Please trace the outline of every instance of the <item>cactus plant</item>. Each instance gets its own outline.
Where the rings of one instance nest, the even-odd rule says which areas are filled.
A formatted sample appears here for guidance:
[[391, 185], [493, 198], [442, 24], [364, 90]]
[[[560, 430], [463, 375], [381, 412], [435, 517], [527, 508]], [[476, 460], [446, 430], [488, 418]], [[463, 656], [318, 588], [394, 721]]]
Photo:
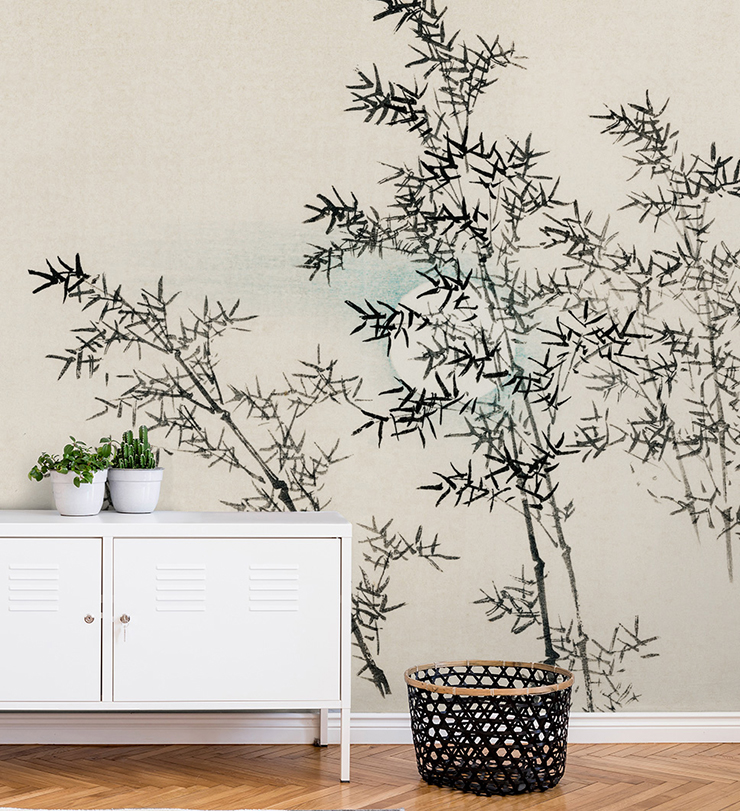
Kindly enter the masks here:
[[146, 426], [140, 426], [137, 437], [131, 429], [123, 433], [121, 441], [117, 445], [108, 475], [108, 484], [111, 502], [117, 512], [145, 514], [153, 512], [158, 502], [163, 471], [157, 464], [159, 456], [150, 445]]
[[121, 442], [117, 448], [111, 464], [113, 468], [130, 469], [153, 469], [157, 467], [158, 455], [150, 445], [148, 437], [148, 427], [141, 425], [138, 430], [138, 437], [135, 437], [132, 430], [128, 430], [123, 433]]

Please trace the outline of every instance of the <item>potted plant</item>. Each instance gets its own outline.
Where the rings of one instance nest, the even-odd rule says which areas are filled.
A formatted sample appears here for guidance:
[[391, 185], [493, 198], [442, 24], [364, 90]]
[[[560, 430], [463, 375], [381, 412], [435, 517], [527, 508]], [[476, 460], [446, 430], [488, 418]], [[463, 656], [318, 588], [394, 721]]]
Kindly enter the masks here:
[[71, 436], [71, 442], [65, 445], [61, 456], [44, 453], [38, 457], [37, 464], [28, 472], [29, 479], [40, 481], [47, 476], [51, 478], [53, 494], [56, 508], [62, 515], [73, 516], [95, 515], [100, 512], [105, 494], [105, 485], [111, 452], [110, 439], [102, 438], [97, 448], [92, 448]]
[[111, 501], [115, 510], [124, 513], [152, 513], [158, 501], [163, 473], [163, 469], [157, 466], [157, 456], [148, 439], [148, 430], [144, 425], [138, 428], [138, 439], [131, 430], [124, 432], [120, 445], [115, 451], [108, 474], [108, 483]]

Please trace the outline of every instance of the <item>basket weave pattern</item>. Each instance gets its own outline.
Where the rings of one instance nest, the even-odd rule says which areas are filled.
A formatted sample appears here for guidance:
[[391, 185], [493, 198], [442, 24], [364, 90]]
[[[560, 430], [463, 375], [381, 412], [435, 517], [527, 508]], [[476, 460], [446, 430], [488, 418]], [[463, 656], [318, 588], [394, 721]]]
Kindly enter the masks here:
[[486, 796], [515, 794], [551, 788], [559, 782], [565, 770], [568, 720], [573, 677], [568, 671], [547, 665], [528, 663], [470, 661], [440, 663], [412, 668], [406, 672], [413, 737], [419, 774], [426, 782]]

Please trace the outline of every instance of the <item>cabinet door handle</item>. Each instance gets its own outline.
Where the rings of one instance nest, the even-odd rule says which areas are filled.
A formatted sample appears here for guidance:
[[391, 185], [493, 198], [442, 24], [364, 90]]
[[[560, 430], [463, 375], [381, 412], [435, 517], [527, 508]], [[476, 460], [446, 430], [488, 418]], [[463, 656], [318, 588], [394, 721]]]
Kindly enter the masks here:
[[126, 642], [127, 640], [127, 626], [130, 621], [130, 617], [126, 614], [122, 614], [119, 619], [123, 627], [123, 641]]
[[90, 624], [94, 622], [94, 616], [90, 614], [88, 614], [84, 617], [84, 621], [88, 624]]

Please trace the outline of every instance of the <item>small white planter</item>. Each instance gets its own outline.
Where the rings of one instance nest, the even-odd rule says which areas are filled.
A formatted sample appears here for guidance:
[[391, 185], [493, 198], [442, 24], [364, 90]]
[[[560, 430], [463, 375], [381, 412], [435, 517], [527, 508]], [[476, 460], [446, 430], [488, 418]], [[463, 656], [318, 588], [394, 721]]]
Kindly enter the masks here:
[[123, 513], [150, 513], [154, 511], [158, 501], [163, 473], [163, 468], [139, 469], [109, 468], [108, 473], [108, 481], [111, 500], [115, 511]]
[[92, 483], [82, 483], [77, 488], [74, 483], [75, 473], [62, 474], [56, 471], [50, 471], [53, 494], [56, 508], [61, 515], [68, 516], [82, 516], [97, 515], [101, 509], [105, 493], [105, 484], [109, 470], [105, 469], [94, 473]]

